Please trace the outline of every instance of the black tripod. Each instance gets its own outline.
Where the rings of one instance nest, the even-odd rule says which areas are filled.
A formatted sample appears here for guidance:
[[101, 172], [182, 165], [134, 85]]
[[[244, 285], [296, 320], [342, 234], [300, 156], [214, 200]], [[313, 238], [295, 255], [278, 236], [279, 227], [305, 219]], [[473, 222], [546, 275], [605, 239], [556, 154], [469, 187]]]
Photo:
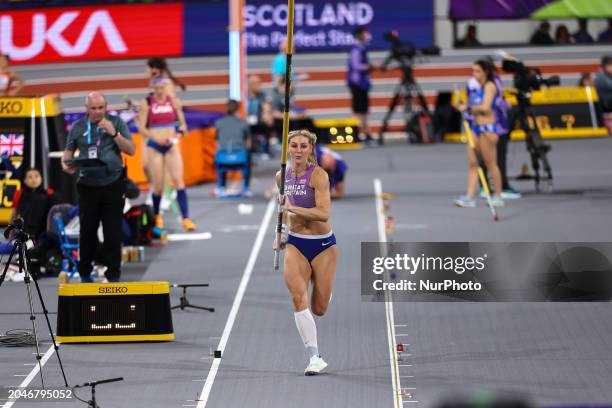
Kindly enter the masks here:
[[68, 384], [62, 362], [59, 353], [59, 348], [56, 342], [50, 322], [47, 309], [45, 305], [41, 291], [35, 276], [30, 273], [30, 260], [27, 254], [27, 250], [34, 246], [28, 234], [23, 231], [23, 227], [24, 223], [22, 219], [16, 219], [6, 228], [4, 234], [7, 239], [13, 234], [13, 247], [1, 277], [0, 286], [4, 280], [9, 266], [16, 253], [18, 257], [19, 273], [24, 273], [24, 282], [26, 286], [32, 326], [36, 350], [36, 358], [38, 365], [41, 381], [41, 387], [45, 389], [40, 350], [36, 326], [31, 284], [33, 281], [41, 304], [55, 352], [57, 356], [64, 382], [67, 388]]
[[[515, 94], [517, 98], [517, 111], [519, 124], [525, 135], [526, 146], [531, 158], [532, 166], [534, 173], [534, 179], [536, 191], [540, 192], [540, 181], [544, 181], [544, 191], [551, 192], [553, 187], [553, 177], [551, 167], [547, 158], [547, 154], [550, 150], [551, 146], [544, 143], [540, 131], [528, 94], [519, 91]], [[540, 161], [546, 174], [542, 179], [540, 175]]]
[[206, 310], [210, 312], [214, 312], [216, 310], [213, 308], [205, 307], [191, 304], [187, 298], [187, 288], [192, 287], [208, 287], [210, 284], [171, 284], [170, 286], [174, 288], [182, 288], [182, 295], [180, 298], [180, 304], [171, 307], [171, 311], [172, 310], [180, 308], [182, 311], [186, 308], [192, 308], [197, 309]]
[[102, 408], [97, 404], [95, 395], [96, 389], [94, 388], [98, 385], [112, 382], [123, 381], [123, 377], [115, 378], [97, 381], [85, 383], [81, 385], [78, 385], [72, 388], [91, 387], [91, 400], [87, 401], [82, 400], [77, 397], [80, 401], [87, 403], [88, 407], [95, 408]]
[[426, 100], [420, 87], [414, 78], [412, 66], [408, 65], [401, 66], [402, 74], [402, 78], [395, 88], [393, 97], [389, 105], [388, 110], [384, 117], [379, 137], [379, 144], [384, 144], [384, 134], [388, 128], [388, 123], [391, 118], [398, 103], [403, 100], [404, 106], [404, 119], [409, 142], [414, 143], [419, 141], [418, 134], [419, 130], [414, 128], [414, 120], [415, 112], [413, 111], [412, 102], [413, 98], [417, 98], [422, 110], [427, 115], [431, 117]]

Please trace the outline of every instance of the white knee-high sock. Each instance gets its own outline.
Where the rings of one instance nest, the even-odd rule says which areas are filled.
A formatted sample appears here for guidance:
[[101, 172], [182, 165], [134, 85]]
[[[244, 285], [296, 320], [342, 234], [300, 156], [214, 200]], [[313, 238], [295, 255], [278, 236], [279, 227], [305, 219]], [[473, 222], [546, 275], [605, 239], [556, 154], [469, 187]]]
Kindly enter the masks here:
[[294, 312], [294, 315], [297, 328], [301, 338], [308, 352], [309, 357], [318, 356], [317, 333], [316, 324], [310, 310], [307, 308], [299, 312]]

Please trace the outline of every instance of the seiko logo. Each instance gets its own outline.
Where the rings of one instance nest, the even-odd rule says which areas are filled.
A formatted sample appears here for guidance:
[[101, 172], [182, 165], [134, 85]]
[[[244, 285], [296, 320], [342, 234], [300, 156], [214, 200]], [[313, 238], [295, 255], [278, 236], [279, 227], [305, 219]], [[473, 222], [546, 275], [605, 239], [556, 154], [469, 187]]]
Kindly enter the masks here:
[[99, 294], [124, 294], [128, 292], [128, 288], [126, 287], [105, 287], [103, 286], [98, 289]]
[[[34, 14], [32, 18], [31, 41], [29, 45], [25, 46], [16, 45], [13, 33], [13, 17], [9, 15], [0, 15], [0, 49], [2, 53], [10, 55], [13, 60], [27, 60], [35, 57], [42, 53], [47, 45], [53, 48], [60, 56], [67, 57], [81, 56], [87, 53], [95, 37], [100, 34], [104, 39], [109, 50], [115, 54], [127, 53], [128, 49], [108, 10], [97, 10], [90, 15], [73, 44], [64, 37], [64, 32], [70, 32], [70, 38], [75, 38], [72, 33], [76, 31], [72, 24], [82, 12], [78, 11], [64, 11], [54, 22], [47, 21], [47, 15], [40, 13]], [[18, 43], [23, 44], [23, 39], [19, 39]]]
[[0, 101], [0, 114], [16, 114], [21, 113], [22, 109], [23, 111], [23, 106], [22, 102], [18, 101]]

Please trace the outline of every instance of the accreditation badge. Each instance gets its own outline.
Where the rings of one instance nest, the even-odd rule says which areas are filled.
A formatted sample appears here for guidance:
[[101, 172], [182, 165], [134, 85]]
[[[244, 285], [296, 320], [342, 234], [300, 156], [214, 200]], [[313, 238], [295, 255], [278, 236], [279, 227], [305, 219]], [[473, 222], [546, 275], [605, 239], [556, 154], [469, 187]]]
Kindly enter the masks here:
[[97, 159], [98, 157], [98, 151], [96, 146], [89, 146], [88, 149], [88, 158], [91, 159]]

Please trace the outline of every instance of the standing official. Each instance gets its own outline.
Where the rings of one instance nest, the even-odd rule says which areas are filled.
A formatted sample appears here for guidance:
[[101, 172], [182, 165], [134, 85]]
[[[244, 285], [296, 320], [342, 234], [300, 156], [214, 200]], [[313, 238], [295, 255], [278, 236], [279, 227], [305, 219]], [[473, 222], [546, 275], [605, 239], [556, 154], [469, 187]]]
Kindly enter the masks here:
[[[106, 276], [109, 282], [119, 281], [121, 261], [121, 222], [123, 213], [126, 176], [121, 155], [122, 151], [130, 156], [135, 154], [135, 144], [131, 137], [131, 133], [123, 120], [116, 116], [107, 115], [107, 101], [101, 93], [91, 91], [86, 98], [86, 117], [74, 123], [69, 134], [62, 162], [62, 168], [68, 175], [78, 173], [77, 188], [79, 200], [80, 234], [80, 258], [78, 269], [82, 282], [91, 282], [91, 273], [98, 243], [97, 230], [102, 221], [104, 240], [102, 251], [104, 263], [107, 267]], [[75, 161], [75, 153], [78, 149], [78, 154]]]
[[360, 137], [365, 137], [367, 143], [371, 141], [368, 124], [369, 102], [369, 91], [371, 86], [370, 73], [375, 67], [369, 63], [366, 47], [370, 40], [371, 36], [365, 27], [360, 27], [353, 30], [354, 44], [350, 51], [348, 63], [347, 81], [352, 95], [352, 109], [359, 122], [359, 131]]

